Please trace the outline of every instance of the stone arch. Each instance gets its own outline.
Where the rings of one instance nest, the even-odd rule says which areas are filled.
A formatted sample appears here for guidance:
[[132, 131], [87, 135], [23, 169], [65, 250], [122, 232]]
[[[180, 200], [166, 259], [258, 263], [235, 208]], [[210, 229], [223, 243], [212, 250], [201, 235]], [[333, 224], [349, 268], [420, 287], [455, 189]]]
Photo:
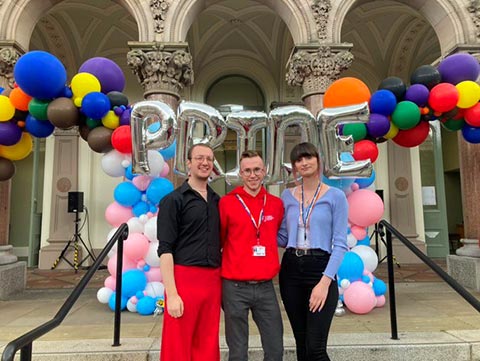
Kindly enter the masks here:
[[[31, 35], [36, 25], [43, 15], [47, 12], [54, 6], [62, 2], [64, 0], [44, 0], [40, 1], [32, 0], [20, 0], [15, 2], [11, 1], [7, 2], [0, 10], [0, 18], [7, 20], [1, 22], [0, 29], [0, 39], [11, 40], [15, 40], [24, 50], [28, 50]], [[144, 2], [133, 0], [118, 0], [117, 3], [128, 11], [132, 15], [136, 22], [138, 27], [140, 40], [148, 38], [150, 29], [153, 29], [153, 19], [150, 15], [150, 10]]]
[[205, 93], [215, 81], [220, 78], [231, 75], [240, 75], [249, 78], [259, 85], [264, 94], [265, 102], [267, 106], [272, 102], [278, 99], [278, 87], [274, 79], [264, 64], [254, 60], [239, 56], [226, 56], [221, 59], [212, 62], [207, 66], [202, 69], [201, 73], [198, 74], [191, 92], [191, 99], [195, 101], [203, 102]]
[[[269, 7], [278, 14], [288, 27], [295, 44], [301, 44], [311, 42], [317, 38], [315, 23], [312, 12], [306, 1], [286, 0], [257, 0], [257, 2]], [[213, 3], [221, 1], [221, 0], [210, 1], [204, 0], [180, 0], [173, 3], [168, 11], [165, 23], [165, 30], [162, 41], [171, 42], [185, 41], [188, 32], [191, 26], [202, 10]]]
[[[474, 26], [465, 5], [462, 7], [457, 1], [449, 0], [395, 0], [395, 2], [406, 5], [416, 10], [428, 21], [435, 31], [439, 40], [442, 54], [444, 54], [453, 48], [458, 44], [475, 42], [474, 35]], [[344, 20], [347, 14], [358, 0], [347, 0], [343, 1], [339, 1], [337, 6], [332, 9], [331, 15], [331, 19], [336, 19], [330, 28], [331, 34], [329, 34], [334, 42], [341, 42], [341, 31]]]

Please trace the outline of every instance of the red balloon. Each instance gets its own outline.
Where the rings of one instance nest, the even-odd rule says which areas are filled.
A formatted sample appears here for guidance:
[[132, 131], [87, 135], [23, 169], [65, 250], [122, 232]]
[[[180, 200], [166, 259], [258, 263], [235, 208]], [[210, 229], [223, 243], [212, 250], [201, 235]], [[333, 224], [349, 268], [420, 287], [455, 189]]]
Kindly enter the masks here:
[[447, 83], [440, 83], [431, 89], [429, 95], [428, 102], [430, 106], [434, 111], [444, 113], [442, 112], [447, 112], [455, 108], [458, 102], [459, 98], [459, 93], [457, 88], [453, 84]]
[[126, 154], [132, 153], [132, 146], [131, 127], [128, 125], [120, 126], [114, 130], [111, 139], [112, 145], [118, 152]]
[[480, 127], [480, 103], [478, 103], [472, 107], [465, 110], [464, 117], [465, 121], [470, 125], [476, 127]]
[[354, 145], [353, 156], [355, 160], [365, 160], [370, 159], [372, 163], [374, 163], [378, 157], [378, 153], [379, 153], [377, 145], [373, 142], [369, 140], [362, 140], [360, 141], [355, 143]]
[[404, 147], [414, 147], [419, 145], [425, 141], [428, 136], [430, 127], [428, 122], [421, 121], [418, 125], [411, 129], [407, 130], [400, 130], [397, 135], [392, 140], [397, 144]]

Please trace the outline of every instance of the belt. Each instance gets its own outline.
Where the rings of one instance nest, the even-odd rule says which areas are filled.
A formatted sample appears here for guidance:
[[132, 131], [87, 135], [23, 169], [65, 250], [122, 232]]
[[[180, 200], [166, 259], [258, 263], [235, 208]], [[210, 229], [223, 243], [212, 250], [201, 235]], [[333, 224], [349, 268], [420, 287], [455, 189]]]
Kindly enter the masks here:
[[252, 280], [244, 281], [246, 280], [239, 281], [241, 280], [237, 280], [225, 279], [227, 280], [234, 283], [248, 285], [255, 285], [260, 284], [271, 281], [272, 280]]
[[306, 249], [286, 248], [286, 253], [294, 254], [298, 257], [307, 256], [328, 256], [331, 255], [327, 252], [321, 249]]

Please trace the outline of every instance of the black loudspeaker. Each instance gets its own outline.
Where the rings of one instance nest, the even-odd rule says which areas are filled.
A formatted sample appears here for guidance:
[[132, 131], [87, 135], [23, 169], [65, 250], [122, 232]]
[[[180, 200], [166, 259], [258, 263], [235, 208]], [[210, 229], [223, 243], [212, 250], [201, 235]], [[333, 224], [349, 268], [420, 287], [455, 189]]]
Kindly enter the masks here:
[[68, 212], [70, 213], [74, 213], [83, 212], [84, 206], [84, 193], [82, 192], [68, 192]]
[[383, 189], [379, 189], [375, 190], [375, 191], [378, 196], [380, 196], [381, 200], [384, 201], [384, 193]]

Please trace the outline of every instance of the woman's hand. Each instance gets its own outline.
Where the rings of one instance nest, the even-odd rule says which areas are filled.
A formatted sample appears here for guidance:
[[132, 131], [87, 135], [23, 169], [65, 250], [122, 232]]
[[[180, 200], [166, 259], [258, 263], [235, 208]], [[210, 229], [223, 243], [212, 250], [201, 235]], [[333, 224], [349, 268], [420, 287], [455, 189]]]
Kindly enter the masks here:
[[323, 307], [327, 298], [330, 284], [332, 279], [326, 276], [322, 276], [320, 281], [313, 289], [310, 297], [309, 304], [309, 311], [314, 312], [320, 311]]
[[174, 318], [178, 318], [182, 316], [184, 311], [184, 306], [183, 301], [179, 295], [175, 294], [176, 295], [170, 296], [167, 295], [167, 304], [166, 302], [167, 310], [169, 315]]

